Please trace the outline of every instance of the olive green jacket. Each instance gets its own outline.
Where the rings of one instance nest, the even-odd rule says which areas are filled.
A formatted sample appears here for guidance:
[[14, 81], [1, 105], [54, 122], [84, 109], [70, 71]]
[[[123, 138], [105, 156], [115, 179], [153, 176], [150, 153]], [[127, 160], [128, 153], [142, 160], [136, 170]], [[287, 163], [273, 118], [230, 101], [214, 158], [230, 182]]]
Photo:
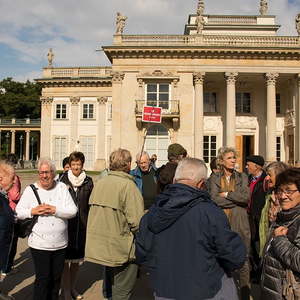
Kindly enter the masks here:
[[140, 220], [144, 213], [143, 199], [141, 194], [136, 186], [132, 176], [122, 171], [109, 171], [108, 175], [97, 181], [89, 200], [90, 208], [87, 227], [87, 233], [86, 248], [85, 252], [86, 260], [106, 266], [112, 266], [110, 267], [120, 266], [135, 259], [134, 233], [138, 230]]

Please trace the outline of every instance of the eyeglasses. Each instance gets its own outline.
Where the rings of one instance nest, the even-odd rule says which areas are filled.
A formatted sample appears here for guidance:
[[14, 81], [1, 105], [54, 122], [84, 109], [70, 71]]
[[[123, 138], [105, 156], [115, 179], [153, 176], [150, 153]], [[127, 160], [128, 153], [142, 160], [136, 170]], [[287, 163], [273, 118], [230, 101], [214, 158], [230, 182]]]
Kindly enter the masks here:
[[279, 189], [275, 192], [279, 195], [280, 195], [284, 194], [289, 197], [291, 197], [294, 193], [298, 191], [297, 189], [295, 190], [283, 190]]
[[51, 171], [41, 171], [37, 173], [41, 176], [44, 175], [48, 175], [52, 173]]

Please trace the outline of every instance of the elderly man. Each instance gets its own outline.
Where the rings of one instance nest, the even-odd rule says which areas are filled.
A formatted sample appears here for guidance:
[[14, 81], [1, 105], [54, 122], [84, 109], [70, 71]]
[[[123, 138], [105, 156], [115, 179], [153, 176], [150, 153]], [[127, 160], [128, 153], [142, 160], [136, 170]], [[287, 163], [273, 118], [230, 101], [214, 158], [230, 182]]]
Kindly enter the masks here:
[[[0, 283], [4, 280], [9, 267], [9, 255], [11, 247], [13, 234], [14, 218], [14, 214], [9, 204], [9, 201], [7, 193], [11, 188], [13, 186], [15, 174], [14, 168], [10, 165], [2, 161], [0, 164]], [[0, 291], [0, 299], [13, 299], [13, 298], [4, 294]]]
[[141, 220], [140, 229], [137, 235], [137, 259], [148, 266], [156, 300], [228, 299], [233, 300], [238, 299], [236, 288], [233, 280], [229, 274], [234, 270], [239, 268], [244, 264], [246, 257], [246, 249], [239, 235], [231, 230], [225, 214], [212, 201], [206, 191], [202, 190], [207, 173], [207, 169], [203, 161], [193, 158], [186, 158], [179, 162], [175, 173], [174, 184], [169, 185], [158, 197], [157, 202]]
[[154, 202], [156, 197], [157, 187], [156, 168], [152, 165], [149, 154], [145, 151], [136, 155], [136, 159], [137, 167], [129, 172], [134, 178], [136, 184], [142, 194], [144, 201], [144, 207], [146, 210], [149, 209]]
[[264, 157], [257, 155], [251, 155], [246, 158], [246, 168], [248, 172], [249, 176], [250, 200], [249, 198], [248, 207], [249, 218], [251, 233], [251, 251], [250, 260], [252, 264], [252, 269], [251, 276], [254, 281], [258, 281], [260, 277], [258, 270], [260, 264], [259, 251], [260, 253], [259, 236], [259, 226], [261, 215], [262, 210], [265, 204], [267, 191], [264, 186], [264, 181], [267, 173], [263, 170], [264, 164]]
[[131, 164], [131, 157], [130, 152], [124, 149], [119, 149], [111, 153], [109, 170], [108, 175], [97, 181], [89, 200], [90, 208], [87, 229], [86, 249], [85, 254], [87, 260], [101, 265], [106, 266], [105, 281], [112, 283], [112, 299], [117, 300], [126, 300], [130, 299], [136, 279], [138, 267], [135, 263], [135, 255], [134, 236], [138, 229], [140, 219], [144, 213], [143, 199], [132, 177], [129, 173]]

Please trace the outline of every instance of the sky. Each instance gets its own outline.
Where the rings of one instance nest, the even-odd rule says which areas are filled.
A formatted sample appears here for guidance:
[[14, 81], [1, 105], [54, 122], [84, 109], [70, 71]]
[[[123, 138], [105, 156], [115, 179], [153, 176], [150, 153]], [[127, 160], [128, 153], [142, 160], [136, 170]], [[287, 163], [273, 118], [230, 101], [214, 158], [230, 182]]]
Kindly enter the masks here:
[[[110, 64], [103, 52], [95, 50], [104, 46], [112, 45], [112, 41], [115, 30], [115, 18], [117, 11], [128, 17], [124, 34], [182, 34], [189, 14], [195, 14], [198, 0], [25, 0], [0, 0], [0, 80], [10, 77], [18, 81], [32, 80], [36, 78], [41, 78], [43, 67], [47, 66], [47, 49], [52, 48], [55, 56], [53, 63], [54, 67], [91, 66], [103, 66]], [[269, 0], [269, 6], [268, 15], [276, 15], [276, 23], [282, 25], [279, 31], [279, 35], [297, 35], [295, 27], [295, 17], [300, 11], [300, 0]], [[259, 0], [205, 0], [205, 14], [254, 15], [259, 15]]]

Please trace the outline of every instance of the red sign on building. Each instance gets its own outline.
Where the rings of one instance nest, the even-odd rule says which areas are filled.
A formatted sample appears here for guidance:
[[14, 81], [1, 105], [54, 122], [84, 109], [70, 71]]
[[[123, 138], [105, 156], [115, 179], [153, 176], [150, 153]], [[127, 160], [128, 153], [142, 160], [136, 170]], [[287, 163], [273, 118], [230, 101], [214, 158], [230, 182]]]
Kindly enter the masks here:
[[144, 122], [161, 123], [161, 116], [162, 108], [160, 107], [158, 107], [144, 106], [143, 111], [142, 121]]

